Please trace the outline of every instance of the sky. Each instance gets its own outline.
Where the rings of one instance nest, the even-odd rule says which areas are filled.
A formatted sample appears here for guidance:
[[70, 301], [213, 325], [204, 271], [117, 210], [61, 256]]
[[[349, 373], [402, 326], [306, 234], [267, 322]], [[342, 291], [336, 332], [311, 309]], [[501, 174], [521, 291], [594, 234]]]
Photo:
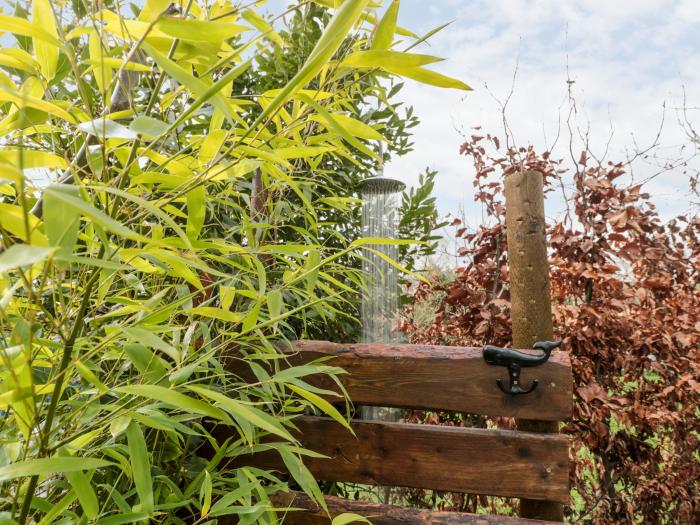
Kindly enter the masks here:
[[[470, 84], [475, 90], [467, 93], [425, 86], [408, 80], [401, 96], [423, 122], [415, 129], [415, 151], [386, 166], [386, 174], [412, 185], [426, 166], [439, 171], [436, 187], [437, 204], [442, 214], [462, 212], [472, 226], [481, 220], [481, 208], [473, 203], [471, 188], [473, 170], [468, 159], [458, 154], [463, 134], [471, 134], [471, 127], [482, 126], [483, 131], [503, 135], [501, 105], [513, 88], [505, 113], [515, 141], [521, 145], [532, 144], [539, 149], [549, 147], [561, 126], [563, 135], [554, 151], [554, 157], [570, 159], [565, 127], [568, 109], [567, 82], [570, 78], [578, 111], [575, 126], [580, 130], [590, 129], [591, 150], [601, 157], [609, 141], [608, 160], [625, 160], [631, 150], [652, 145], [664, 118], [658, 155], [690, 158], [690, 167], [700, 169], [692, 147], [679, 148], [688, 142], [678, 121], [685, 91], [687, 107], [700, 106], [700, 0], [499, 0], [402, 0], [398, 23], [420, 34], [451, 20], [452, 24], [430, 40], [430, 46], [420, 46], [419, 51], [447, 58], [433, 68]], [[647, 187], [663, 216], [667, 218], [692, 208], [687, 176], [679, 169], [650, 180]], [[641, 180], [659, 170], [649, 160], [631, 164], [635, 180]], [[547, 215], [555, 221], [564, 208], [563, 200], [553, 195], [547, 198]], [[696, 118], [700, 130], [700, 111], [689, 111], [689, 118]], [[581, 142], [574, 144], [577, 159]]]
[[[593, 152], [600, 157], [607, 149], [607, 160], [623, 161], [634, 148], [644, 148], [653, 143], [664, 121], [658, 154], [672, 158], [687, 157], [690, 169], [700, 170], [700, 158], [692, 147], [680, 148], [689, 143], [678, 121], [680, 106], [700, 108], [700, 0], [402, 0], [398, 23], [421, 35], [447, 22], [453, 23], [413, 51], [444, 57], [445, 61], [429, 66], [472, 85], [472, 92], [440, 89], [408, 80], [399, 97], [405, 104], [413, 106], [422, 123], [414, 131], [414, 152], [390, 162], [385, 169], [386, 175], [414, 185], [427, 166], [438, 171], [435, 193], [441, 215], [462, 215], [472, 227], [482, 220], [480, 207], [472, 200], [473, 169], [468, 159], [459, 155], [459, 146], [476, 125], [486, 132], [503, 136], [501, 104], [509, 97], [506, 114], [515, 143], [548, 150], [560, 128], [563, 133], [552, 154], [571, 163], [565, 126], [568, 109], [567, 80], [573, 81], [571, 87], [578, 111], [574, 124], [576, 129], [588, 129]], [[682, 168], [658, 176], [646, 185], [664, 218], [697, 209]], [[635, 180], [642, 180], [659, 170], [651, 161], [636, 161], [631, 167]], [[561, 198], [551, 193], [546, 203], [547, 215], [553, 220], [560, 218], [565, 205]], [[270, 0], [266, 6], [273, 13], [291, 0]], [[688, 114], [700, 133], [700, 110], [690, 110]], [[581, 142], [575, 141], [573, 149], [578, 158]]]

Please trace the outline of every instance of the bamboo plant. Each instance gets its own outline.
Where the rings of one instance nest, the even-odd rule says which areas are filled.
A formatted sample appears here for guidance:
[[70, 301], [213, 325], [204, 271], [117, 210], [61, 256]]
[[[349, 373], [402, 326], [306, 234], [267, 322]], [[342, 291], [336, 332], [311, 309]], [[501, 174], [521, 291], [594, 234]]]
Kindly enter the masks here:
[[[439, 59], [407, 50], [421, 39], [396, 25], [399, 1], [392, 2], [382, 14], [378, 2], [317, 0], [333, 14], [307, 61], [284, 86], [251, 95], [237, 96], [234, 81], [255, 64], [255, 55], [286, 43], [274, 29], [277, 19], [310, 3], [302, 1], [275, 16], [266, 16], [262, 2], [148, 0], [144, 3], [33, 0], [0, 17], [0, 186], [0, 523], [215, 523], [220, 516], [237, 515], [240, 524], [277, 523], [288, 509], [276, 509], [269, 496], [295, 483], [323, 506], [323, 494], [302, 461], [314, 452], [302, 448], [293, 433], [295, 416], [309, 410], [321, 412], [348, 426], [345, 417], [306, 378], [319, 372], [335, 377], [343, 371], [325, 363], [282, 369], [277, 344], [294, 335], [291, 321], [343, 313], [343, 305], [361, 288], [362, 276], [341, 262], [370, 240], [356, 239], [331, 249], [318, 242], [318, 206], [346, 206], [352, 203], [317, 198], [326, 176], [300, 177], [294, 168], [299, 159], [315, 168], [329, 158], [377, 157], [367, 143], [382, 139], [381, 131], [359, 121], [349, 108], [353, 90], [366, 89], [366, 79], [398, 75], [443, 87], [469, 89], [465, 84], [424, 67]], [[271, 448], [280, 455], [292, 476], [229, 464], [245, 465], [246, 454]], [[211, 435], [217, 424], [234, 428], [233, 437], [221, 443]], [[339, 516], [335, 523], [349, 523], [359, 516]]]

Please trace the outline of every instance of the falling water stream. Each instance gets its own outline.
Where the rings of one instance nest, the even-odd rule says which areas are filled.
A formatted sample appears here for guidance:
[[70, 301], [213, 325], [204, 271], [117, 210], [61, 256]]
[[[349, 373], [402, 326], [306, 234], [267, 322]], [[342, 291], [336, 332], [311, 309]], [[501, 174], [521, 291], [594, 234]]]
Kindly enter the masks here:
[[[361, 306], [362, 330], [362, 343], [384, 343], [399, 342], [399, 335], [395, 330], [399, 304], [398, 270], [378, 254], [378, 252], [393, 260], [398, 258], [398, 245], [376, 243], [364, 251], [363, 272], [367, 280], [367, 286]], [[395, 239], [397, 234], [400, 191], [404, 188], [404, 184], [398, 181], [382, 177], [371, 177], [363, 182], [361, 187], [362, 205], [362, 225], [364, 237], [383, 239]], [[402, 410], [380, 407], [362, 407], [361, 416], [365, 419], [397, 421], [401, 416]]]

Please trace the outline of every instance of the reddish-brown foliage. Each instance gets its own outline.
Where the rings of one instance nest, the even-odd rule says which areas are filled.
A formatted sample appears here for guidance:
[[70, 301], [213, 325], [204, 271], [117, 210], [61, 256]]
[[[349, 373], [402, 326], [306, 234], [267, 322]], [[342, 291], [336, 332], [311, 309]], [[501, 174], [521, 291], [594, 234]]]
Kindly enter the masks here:
[[[563, 348], [570, 351], [574, 375], [575, 406], [573, 419], [563, 429], [574, 437], [571, 482], [578, 495], [567, 512], [572, 520], [590, 523], [700, 523], [700, 455], [700, 218], [680, 216], [664, 224], [641, 186], [626, 186], [618, 182], [625, 171], [622, 164], [593, 165], [584, 153], [572, 175], [575, 190], [570, 197], [569, 218], [548, 227], [551, 286], [556, 335], [564, 341]], [[564, 173], [562, 163], [529, 148], [511, 149], [501, 155], [497, 138], [474, 136], [461, 147], [461, 152], [472, 159], [476, 168], [475, 193], [490, 221], [470, 232], [456, 219], [453, 224], [466, 243], [461, 253], [468, 261], [449, 284], [420, 285], [415, 292], [416, 303], [408, 308], [402, 328], [414, 342], [475, 345], [490, 343], [507, 346], [511, 340], [506, 239], [502, 178], [519, 169], [533, 169], [543, 173], [546, 191], [558, 191]], [[436, 308], [436, 319], [429, 327], [417, 325], [412, 314], [415, 304], [437, 292], [445, 295]]]

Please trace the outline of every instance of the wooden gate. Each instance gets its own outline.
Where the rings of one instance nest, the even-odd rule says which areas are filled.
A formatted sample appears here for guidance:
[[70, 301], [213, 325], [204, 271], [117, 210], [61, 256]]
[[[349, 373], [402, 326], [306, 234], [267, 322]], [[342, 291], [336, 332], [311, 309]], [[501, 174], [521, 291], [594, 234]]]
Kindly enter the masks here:
[[[330, 418], [304, 416], [293, 420], [299, 429], [297, 436], [304, 447], [326, 455], [328, 459], [308, 458], [304, 462], [318, 479], [522, 498], [563, 503], [568, 501], [568, 438], [562, 435], [489, 429], [468, 428], [372, 421], [352, 421], [353, 434]], [[535, 368], [523, 369], [520, 377], [524, 385], [537, 378], [538, 386], [531, 394], [511, 396], [501, 391], [496, 384], [497, 379], [507, 380], [507, 369], [486, 364], [479, 348], [414, 345], [362, 344], [345, 345], [320, 341], [299, 341], [285, 349], [290, 364], [298, 365], [333, 356], [332, 364], [348, 371], [339, 378], [354, 404], [447, 411], [553, 422], [568, 418], [572, 408], [572, 378], [568, 356], [563, 352], [553, 352], [549, 361]], [[328, 502], [331, 515], [343, 512], [356, 512], [376, 516], [373, 521], [376, 525], [418, 523], [546, 523], [520, 519], [422, 511], [330, 498]], [[300, 493], [277, 495], [278, 504], [306, 508], [305, 512], [289, 512], [284, 524], [329, 524], [326, 515]], [[239, 457], [241, 464], [284, 471], [284, 464], [275, 452]], [[327, 377], [319, 376], [313, 384], [335, 391], [338, 387]], [[230, 430], [222, 429], [218, 436], [224, 440]]]

